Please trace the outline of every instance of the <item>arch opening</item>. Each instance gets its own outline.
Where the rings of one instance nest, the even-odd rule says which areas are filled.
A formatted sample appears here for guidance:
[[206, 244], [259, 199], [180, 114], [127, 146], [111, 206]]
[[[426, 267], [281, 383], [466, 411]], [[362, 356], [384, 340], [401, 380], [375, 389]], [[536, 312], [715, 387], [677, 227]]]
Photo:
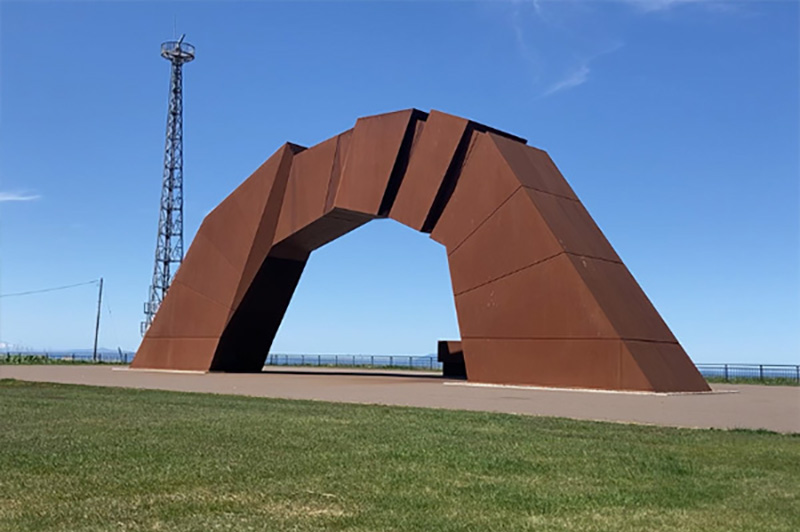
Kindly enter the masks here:
[[438, 340], [445, 338], [460, 338], [445, 248], [424, 235], [390, 219], [376, 219], [312, 252], [270, 349], [270, 355], [337, 355], [414, 356], [435, 354]]

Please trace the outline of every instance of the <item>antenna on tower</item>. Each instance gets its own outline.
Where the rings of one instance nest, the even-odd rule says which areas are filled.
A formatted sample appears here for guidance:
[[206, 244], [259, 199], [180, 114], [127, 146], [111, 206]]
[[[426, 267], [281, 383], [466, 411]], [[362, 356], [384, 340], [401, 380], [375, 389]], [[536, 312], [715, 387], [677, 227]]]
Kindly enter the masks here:
[[182, 65], [195, 59], [195, 47], [184, 42], [185, 34], [177, 40], [167, 41], [161, 44], [161, 56], [170, 61], [171, 65], [170, 85], [161, 197], [154, 271], [148, 299], [144, 306], [145, 318], [141, 325], [142, 335], [146, 332], [166, 295], [174, 274], [183, 259], [183, 158]]

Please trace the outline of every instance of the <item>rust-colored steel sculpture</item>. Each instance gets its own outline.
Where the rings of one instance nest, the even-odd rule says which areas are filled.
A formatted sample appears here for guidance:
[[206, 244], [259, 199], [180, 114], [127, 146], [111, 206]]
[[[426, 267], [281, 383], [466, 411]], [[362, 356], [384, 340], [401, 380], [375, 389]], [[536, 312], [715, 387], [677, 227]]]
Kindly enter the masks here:
[[435, 111], [407, 110], [358, 119], [354, 128], [308, 149], [286, 143], [205, 218], [131, 366], [135, 368], [245, 372], [260, 371], [311, 251], [373, 219], [388, 217], [428, 234], [446, 247], [461, 335], [461, 348], [468, 380], [477, 382], [648, 391], [708, 391], [709, 387], [547, 154], [526, 144], [525, 140], [471, 121]]

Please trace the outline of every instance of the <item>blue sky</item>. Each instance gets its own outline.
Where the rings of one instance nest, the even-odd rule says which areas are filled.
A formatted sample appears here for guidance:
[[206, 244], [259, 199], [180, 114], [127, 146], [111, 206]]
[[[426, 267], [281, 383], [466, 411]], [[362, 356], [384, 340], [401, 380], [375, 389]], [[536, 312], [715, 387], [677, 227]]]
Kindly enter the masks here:
[[[152, 270], [161, 176], [169, 66], [158, 54], [160, 42], [173, 36], [174, 20], [197, 50], [197, 60], [185, 68], [185, 227], [187, 245], [205, 215], [286, 140], [309, 146], [352, 126], [356, 117], [404, 108], [437, 109], [477, 120], [530, 139], [530, 144], [547, 150], [692, 358], [698, 362], [799, 363], [800, 304], [798, 206], [798, 122], [798, 5], [794, 2], [708, 2], [684, 0], [618, 1], [218, 3], [80, 2], [0, 2], [0, 294], [106, 278], [101, 346], [135, 350]], [[459, 337], [444, 249], [426, 237], [392, 221], [375, 221], [313, 253], [272, 350], [276, 352], [421, 354], [435, 351], [436, 339]], [[90, 285], [57, 292], [0, 299], [0, 342], [36, 349], [86, 348], [92, 343], [97, 288]]]

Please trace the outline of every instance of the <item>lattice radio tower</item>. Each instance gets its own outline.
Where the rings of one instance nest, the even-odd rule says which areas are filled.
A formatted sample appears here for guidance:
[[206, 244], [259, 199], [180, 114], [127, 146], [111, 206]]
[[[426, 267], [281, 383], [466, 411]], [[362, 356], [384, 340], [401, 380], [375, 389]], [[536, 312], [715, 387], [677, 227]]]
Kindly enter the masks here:
[[183, 259], [183, 137], [182, 96], [182, 66], [195, 58], [195, 48], [184, 41], [185, 34], [176, 41], [168, 41], [161, 44], [161, 56], [171, 62], [170, 86], [165, 148], [163, 176], [154, 271], [148, 299], [144, 306], [145, 318], [141, 325], [142, 335], [147, 330], [166, 294], [174, 274]]

